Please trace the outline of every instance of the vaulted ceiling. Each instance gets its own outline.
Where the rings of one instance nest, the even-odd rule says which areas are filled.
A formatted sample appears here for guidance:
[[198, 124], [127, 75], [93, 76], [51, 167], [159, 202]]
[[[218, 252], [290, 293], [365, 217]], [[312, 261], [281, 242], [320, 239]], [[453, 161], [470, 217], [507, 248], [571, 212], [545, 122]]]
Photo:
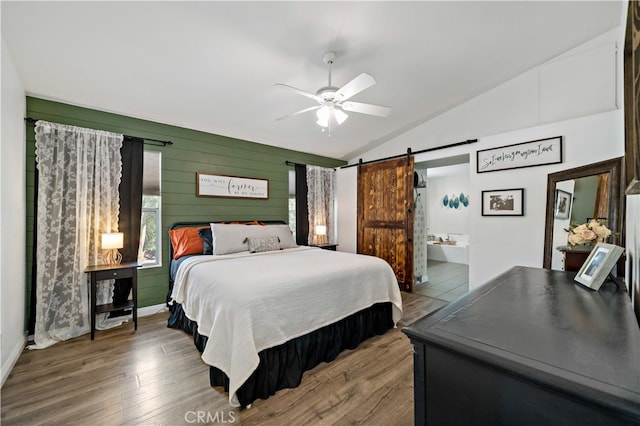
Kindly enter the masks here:
[[[29, 95], [267, 144], [347, 160], [378, 144], [384, 142], [493, 87], [600, 34], [621, 25], [622, 3], [616, 1], [554, 2], [531, 1], [495, 2], [242, 2], [2, 2], [2, 36]], [[312, 111], [277, 122], [276, 118], [316, 104], [313, 100], [274, 85], [279, 82], [313, 93], [327, 83], [327, 67], [322, 60], [323, 53], [330, 50], [338, 53], [333, 68], [333, 85], [341, 86], [363, 72], [371, 74], [378, 84], [354, 96], [352, 100], [389, 106], [393, 109], [390, 117], [382, 118], [352, 113], [348, 120], [330, 135], [321, 132]]]

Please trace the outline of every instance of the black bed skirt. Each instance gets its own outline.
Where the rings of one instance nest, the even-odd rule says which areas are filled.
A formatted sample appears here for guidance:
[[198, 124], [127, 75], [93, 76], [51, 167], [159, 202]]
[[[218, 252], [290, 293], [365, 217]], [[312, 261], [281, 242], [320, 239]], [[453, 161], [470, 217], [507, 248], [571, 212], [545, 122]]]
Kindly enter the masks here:
[[[374, 305], [327, 326], [274, 347], [262, 351], [258, 354], [260, 359], [258, 367], [237, 392], [237, 397], [242, 407], [245, 407], [257, 399], [266, 399], [280, 389], [298, 387], [304, 372], [313, 368], [322, 362], [331, 362], [345, 349], [354, 349], [363, 341], [375, 335], [384, 334], [393, 324], [391, 303], [387, 302]], [[170, 307], [171, 313], [168, 322], [168, 327], [181, 329], [193, 336], [196, 348], [202, 353], [208, 338], [197, 333], [197, 324], [186, 317], [181, 305], [175, 304]], [[229, 391], [229, 380], [225, 373], [215, 367], [210, 366], [210, 386], [224, 386], [225, 391]]]

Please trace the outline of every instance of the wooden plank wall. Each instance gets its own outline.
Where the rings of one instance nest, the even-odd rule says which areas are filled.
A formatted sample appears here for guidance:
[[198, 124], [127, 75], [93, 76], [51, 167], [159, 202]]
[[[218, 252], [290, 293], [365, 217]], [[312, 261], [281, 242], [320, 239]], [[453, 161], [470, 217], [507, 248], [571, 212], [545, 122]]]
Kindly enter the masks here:
[[[167, 291], [168, 263], [166, 259], [168, 251], [168, 227], [176, 221], [215, 220], [288, 220], [288, 173], [291, 168], [285, 164], [286, 160], [300, 163], [331, 167], [343, 165], [343, 161], [178, 127], [35, 98], [27, 97], [27, 116], [59, 123], [115, 132], [137, 137], [172, 141], [174, 145], [163, 147], [145, 145], [145, 149], [160, 151], [162, 155], [161, 183], [162, 199], [162, 267], [140, 270], [138, 277], [140, 307], [164, 303]], [[196, 197], [196, 172], [263, 178], [269, 179], [269, 200]], [[33, 230], [35, 150], [34, 124], [28, 124], [26, 145], [27, 167], [27, 230], [26, 301], [28, 314], [31, 283]]]

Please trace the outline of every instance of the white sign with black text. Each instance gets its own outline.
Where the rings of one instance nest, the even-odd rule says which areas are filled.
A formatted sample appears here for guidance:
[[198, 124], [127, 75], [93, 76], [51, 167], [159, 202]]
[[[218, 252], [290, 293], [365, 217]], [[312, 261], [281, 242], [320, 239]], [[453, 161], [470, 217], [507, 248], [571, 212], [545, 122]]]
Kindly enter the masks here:
[[219, 197], [242, 198], [268, 199], [268, 179], [249, 178], [221, 175], [217, 175], [201, 173], [197, 173], [197, 191], [196, 196]]
[[477, 151], [477, 173], [488, 172], [560, 163], [562, 162], [562, 136], [549, 138], [495, 148]]

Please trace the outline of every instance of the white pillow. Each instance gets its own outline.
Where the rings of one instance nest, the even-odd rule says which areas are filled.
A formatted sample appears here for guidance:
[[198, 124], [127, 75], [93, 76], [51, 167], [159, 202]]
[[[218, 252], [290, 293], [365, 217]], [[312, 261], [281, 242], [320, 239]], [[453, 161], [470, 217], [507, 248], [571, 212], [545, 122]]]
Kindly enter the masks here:
[[249, 250], [246, 239], [252, 237], [257, 237], [276, 236], [280, 238], [280, 249], [297, 247], [291, 233], [289, 226], [285, 224], [279, 225], [264, 225], [225, 224], [211, 223], [213, 252], [214, 255], [228, 254], [241, 252]]

